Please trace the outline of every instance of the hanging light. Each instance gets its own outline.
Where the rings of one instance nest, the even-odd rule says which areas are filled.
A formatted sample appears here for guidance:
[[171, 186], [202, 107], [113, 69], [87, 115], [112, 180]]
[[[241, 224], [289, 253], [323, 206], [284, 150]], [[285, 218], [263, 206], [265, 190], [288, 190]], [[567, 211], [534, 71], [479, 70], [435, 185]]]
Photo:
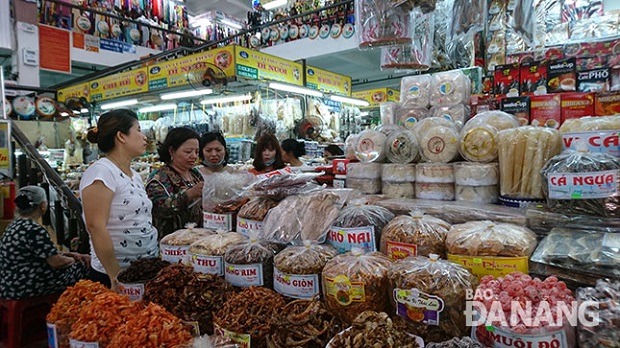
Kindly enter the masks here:
[[159, 111], [172, 110], [177, 108], [177, 105], [173, 103], [169, 103], [171, 104], [163, 104], [152, 106], [140, 108], [138, 111], [141, 113], [155, 112]]
[[286, 84], [276, 82], [272, 82], [269, 84], [269, 88], [294, 93], [302, 94], [317, 97], [324, 97], [323, 93], [317, 90], [304, 87], [297, 86]]
[[216, 98], [211, 98], [202, 100], [200, 103], [204, 105], [211, 104], [227, 103], [234, 102], [247, 101], [251, 100], [252, 97], [249, 95], [239, 95], [235, 96], [232, 96]]
[[176, 92], [161, 94], [160, 97], [163, 100], [168, 100], [181, 99], [185, 98], [205, 95], [212, 94], [214, 90], [210, 89], [202, 89], [198, 90], [188, 90], [184, 91]]
[[369, 106], [370, 104], [368, 101], [360, 99], [346, 97], [334, 95], [330, 95], [332, 96], [328, 97], [332, 100], [343, 103], [348, 104], [365, 107], [365, 106]]
[[113, 102], [99, 105], [101, 106], [99, 107], [103, 110], [111, 109], [138, 104], [138, 100], [136, 99], [131, 99], [122, 101], [117, 102]]

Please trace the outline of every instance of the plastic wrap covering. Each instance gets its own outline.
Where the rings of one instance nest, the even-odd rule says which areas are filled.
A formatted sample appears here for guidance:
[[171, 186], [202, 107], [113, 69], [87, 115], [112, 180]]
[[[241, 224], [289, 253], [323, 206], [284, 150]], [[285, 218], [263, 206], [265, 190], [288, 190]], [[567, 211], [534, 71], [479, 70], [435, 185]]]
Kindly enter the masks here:
[[278, 204], [278, 202], [274, 200], [267, 197], [255, 197], [249, 200], [238, 212], [238, 217], [241, 218], [248, 219], [256, 221], [263, 221], [270, 209], [275, 208]]
[[536, 25], [537, 19], [535, 4], [535, 0], [523, 0], [515, 3], [514, 8], [509, 13], [508, 27], [512, 30], [509, 32], [517, 37], [513, 40], [523, 44], [511, 44], [509, 39], [508, 46], [508, 52], [522, 51], [528, 48], [532, 48], [535, 44]]
[[400, 96], [401, 107], [417, 107], [426, 108], [430, 102], [430, 87], [431, 75], [425, 74], [426, 75], [406, 76], [401, 79]]
[[386, 254], [390, 259], [395, 260], [401, 259], [411, 256], [428, 256], [431, 254], [436, 254], [445, 259], [445, 240], [451, 225], [445, 221], [419, 212], [413, 212], [409, 215], [402, 215], [395, 218], [388, 223], [384, 228], [381, 235], [380, 251]]
[[271, 209], [264, 221], [263, 228], [265, 238], [278, 243], [287, 244], [301, 244], [303, 240], [308, 240], [322, 243], [324, 240], [329, 227], [336, 218], [340, 210], [338, 194], [326, 192], [318, 192], [302, 196], [290, 196], [285, 199], [276, 207]]
[[486, 1], [482, 0], [452, 0], [452, 19], [449, 23], [448, 34], [447, 40], [452, 41], [469, 36], [473, 36], [476, 32], [484, 30]]
[[604, 153], [591, 153], [576, 151], [568, 151], [550, 159], [542, 170], [542, 174], [544, 181], [543, 189], [547, 198], [547, 205], [554, 212], [616, 218], [620, 217], [620, 190], [619, 185], [620, 181], [620, 158]]
[[385, 143], [387, 138], [385, 134], [379, 131], [371, 130], [365, 130], [359, 134], [359, 137], [356, 146], [355, 154], [357, 159], [363, 162], [381, 162], [385, 157]]
[[456, 338], [456, 337], [449, 340], [437, 343], [433, 342], [426, 344], [425, 348], [485, 348], [484, 345], [468, 337]]
[[412, 200], [394, 199], [388, 199], [377, 202], [376, 204], [384, 207], [397, 214], [407, 214], [413, 210], [418, 210], [446, 221], [452, 224], [458, 224], [471, 221], [490, 220], [498, 222], [511, 223], [524, 226], [526, 225], [526, 216], [524, 210], [491, 204], [478, 204], [474, 205], [466, 202], [440, 202], [432, 200], [428, 200], [416, 199]]
[[224, 276], [224, 262], [223, 257], [229, 246], [242, 242], [247, 238], [244, 235], [234, 232], [219, 231], [215, 234], [204, 237], [196, 241], [190, 245], [188, 253], [194, 271], [199, 273], [214, 274], [220, 276]]
[[502, 223], [497, 223], [490, 221], [472, 221], [462, 224], [454, 225], [446, 238], [446, 246], [448, 253], [457, 255], [513, 257], [530, 256], [536, 247], [536, 235], [528, 228], [512, 224]]
[[313, 180], [325, 174], [324, 172], [314, 173], [303, 173], [286, 174], [276, 175], [260, 179], [248, 186], [246, 194], [256, 196], [264, 196], [279, 200], [291, 195], [304, 194], [312, 192], [321, 189], [321, 186], [311, 182]]
[[394, 198], [399, 198], [397, 197], [406, 198], [415, 198], [415, 182], [387, 182], [383, 181], [382, 184], [381, 193], [386, 196]]
[[425, 13], [432, 12], [436, 7], [436, 0], [418, 0], [416, 1], [412, 0], [390, 0], [391, 6], [398, 7], [402, 8], [405, 12], [411, 12], [414, 8], [419, 7], [422, 12]]
[[416, 198], [421, 199], [436, 200], [451, 201], [455, 199], [455, 185], [452, 183], [437, 183], [415, 182], [415, 188]]
[[213, 234], [213, 231], [204, 229], [195, 229], [189, 228], [187, 229], [179, 230], [168, 235], [162, 238], [160, 242], [160, 251], [162, 260], [164, 260], [173, 263], [187, 262], [188, 249], [192, 243], [206, 236]]
[[398, 69], [424, 71], [429, 69], [432, 61], [433, 43], [433, 32], [434, 26], [432, 13], [424, 14], [420, 9], [416, 9], [410, 13], [410, 21], [413, 28], [413, 40], [410, 45], [385, 47], [382, 47], [380, 69]]
[[599, 317], [599, 323], [594, 327], [589, 327], [580, 323], [578, 327], [578, 335], [579, 347], [584, 348], [617, 348], [620, 341], [620, 305], [620, 281], [611, 282], [603, 279], [596, 282], [596, 287], [581, 288], [576, 291], [576, 299], [581, 303], [588, 301], [592, 301], [598, 305], [598, 308], [592, 307], [588, 308], [584, 314], [586, 318], [590, 318]]
[[216, 212], [219, 208], [224, 207], [231, 203], [238, 202], [244, 200], [245, 191], [245, 187], [256, 180], [255, 176], [248, 172], [234, 173], [215, 173], [211, 174], [204, 184], [203, 189], [203, 198], [202, 202], [204, 210], [208, 212]]
[[[409, 332], [420, 336], [429, 341], [443, 341], [453, 337], [466, 335], [470, 329], [466, 324], [465, 310], [466, 302], [466, 293], [474, 290], [478, 283], [477, 279], [463, 267], [448, 261], [438, 259], [438, 255], [430, 255], [430, 259], [424, 256], [416, 257], [409, 257], [394, 263], [390, 268], [389, 272], [391, 303], [398, 318], [406, 322]], [[442, 310], [440, 316], [436, 306], [431, 304], [437, 303]]]
[[380, 109], [381, 125], [396, 125], [396, 111], [399, 107], [398, 103], [394, 102], [381, 102], [380, 105]]
[[500, 111], [487, 111], [478, 114], [471, 119], [463, 128], [460, 135], [459, 146], [459, 150], [462, 156], [467, 160], [473, 162], [489, 162], [496, 161], [498, 157], [499, 144], [498, 132], [508, 129], [519, 127], [519, 122], [513, 115]]
[[356, 0], [355, 5], [356, 20], [355, 23], [356, 27], [355, 31], [358, 33], [360, 42], [359, 48], [363, 49], [373, 47], [397, 45], [405, 44], [411, 41], [410, 19], [408, 13], [401, 8], [392, 6], [390, 0]]
[[429, 117], [429, 110], [425, 107], [417, 107], [403, 104], [399, 110], [397, 114], [399, 121], [399, 125], [408, 129], [412, 130], [416, 123], [424, 119]]
[[[577, 271], [574, 267], [568, 268], [564, 268], [541, 263], [530, 261], [528, 273], [532, 276], [542, 277], [555, 276], [565, 282], [569, 288], [574, 289], [586, 286], [594, 286], [597, 280], [601, 278], [601, 275], [597, 275], [583, 270]], [[618, 278], [616, 277], [611, 277], [605, 276], [608, 278]]]
[[451, 121], [455, 122], [458, 126], [460, 128], [466, 123], [469, 118], [470, 114], [469, 108], [463, 104], [454, 104], [456, 105], [444, 106], [435, 106], [431, 108], [430, 113], [431, 117], [437, 117], [444, 118]]
[[572, 230], [557, 228], [551, 231], [541, 242], [532, 256], [531, 261], [537, 262], [565, 268], [574, 268], [595, 274], [606, 275], [611, 275], [616, 278], [620, 277], [620, 254], [617, 252], [620, 247], [620, 235], [609, 233], [600, 233], [584, 230]]
[[310, 299], [320, 293], [320, 285], [319, 281], [324, 265], [339, 253], [332, 247], [327, 245], [317, 244], [306, 241], [303, 246], [289, 246], [276, 255], [274, 262], [274, 270], [275, 274], [274, 283], [274, 289], [282, 295], [293, 298], [305, 298]]
[[454, 171], [454, 180], [457, 185], [470, 186], [482, 186], [497, 185], [499, 182], [499, 168], [497, 163], [481, 163], [463, 162], [453, 163]]
[[597, 131], [610, 130], [620, 130], [620, 114], [615, 116], [601, 117], [585, 117], [565, 120], [560, 128], [560, 132], [564, 133], [579, 132]]
[[250, 238], [235, 244], [229, 245], [224, 255], [225, 267], [225, 278], [227, 282], [239, 287], [256, 286], [273, 287], [273, 261], [275, 254], [282, 249], [275, 243], [266, 240], [258, 239], [252, 235]]
[[377, 194], [381, 192], [382, 187], [382, 183], [380, 179], [368, 179], [346, 178], [346, 187], [348, 188], [357, 190], [365, 194]]
[[388, 279], [388, 272], [391, 262], [386, 256], [378, 252], [365, 253], [360, 249], [356, 248], [351, 252], [339, 255], [328, 261], [323, 270], [322, 276], [323, 286], [323, 294], [327, 308], [331, 310], [346, 323], [350, 323], [361, 313], [368, 310], [383, 312], [387, 311], [389, 304], [386, 295], [389, 286]]
[[414, 126], [413, 130], [419, 142], [421, 156], [424, 161], [429, 162], [434, 162], [447, 163], [455, 159], [458, 155], [458, 127], [454, 122], [439, 118], [428, 118], [419, 122]]
[[364, 179], [381, 179], [382, 167], [383, 165], [379, 163], [349, 163], [347, 166], [347, 178]]
[[392, 132], [386, 141], [386, 157], [390, 162], [404, 164], [413, 162], [419, 160], [419, 148], [417, 139], [414, 133], [406, 129], [405, 129]]
[[616, 218], [605, 218], [575, 214], [566, 214], [553, 212], [543, 204], [530, 206], [526, 212], [528, 223], [528, 227], [535, 231], [538, 235], [545, 235], [554, 228], [558, 227], [578, 229], [585, 229], [603, 232], [620, 233], [620, 220]]
[[431, 87], [430, 102], [431, 106], [449, 105], [469, 103], [471, 87], [469, 78], [460, 70], [454, 70], [433, 74], [431, 77]]
[[418, 182], [429, 183], [454, 183], [455, 179], [454, 174], [454, 168], [452, 164], [436, 163], [420, 163], [415, 166], [416, 175], [416, 179]]
[[355, 246], [369, 252], [377, 251], [381, 238], [381, 232], [386, 224], [394, 218], [394, 214], [385, 208], [374, 205], [360, 205], [357, 201], [353, 204], [344, 208], [333, 222], [327, 239], [328, 243], [332, 245], [341, 253], [349, 251]]
[[401, 183], [415, 182], [416, 178], [415, 165], [411, 164], [384, 164], [382, 171], [382, 179], [384, 182]]
[[500, 190], [500, 195], [512, 198], [543, 199], [543, 179], [540, 174], [543, 167], [551, 158], [561, 152], [561, 137], [557, 130], [547, 128], [526, 126], [502, 131], [498, 133], [499, 137]]
[[346, 159], [353, 160], [357, 159], [356, 158], [355, 151], [356, 153], [357, 142], [359, 139], [359, 135], [357, 134], [352, 134], [347, 137], [345, 141], [345, 153]]
[[455, 185], [455, 200], [460, 201], [483, 203], [497, 203], [499, 194], [499, 185], [479, 186]]

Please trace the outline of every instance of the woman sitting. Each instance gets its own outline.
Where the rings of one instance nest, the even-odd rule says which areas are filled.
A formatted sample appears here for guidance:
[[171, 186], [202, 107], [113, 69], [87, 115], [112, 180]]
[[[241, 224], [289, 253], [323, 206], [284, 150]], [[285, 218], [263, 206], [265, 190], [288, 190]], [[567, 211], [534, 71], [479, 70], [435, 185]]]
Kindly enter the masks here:
[[45, 190], [37, 186], [25, 186], [18, 191], [15, 201], [19, 217], [9, 224], [0, 241], [0, 299], [16, 299], [48, 295], [64, 291], [67, 286], [72, 286], [79, 280], [86, 277], [90, 264], [90, 256], [74, 253], [60, 253], [52, 241], [47, 231], [42, 225], [42, 217], [47, 210], [48, 205]]

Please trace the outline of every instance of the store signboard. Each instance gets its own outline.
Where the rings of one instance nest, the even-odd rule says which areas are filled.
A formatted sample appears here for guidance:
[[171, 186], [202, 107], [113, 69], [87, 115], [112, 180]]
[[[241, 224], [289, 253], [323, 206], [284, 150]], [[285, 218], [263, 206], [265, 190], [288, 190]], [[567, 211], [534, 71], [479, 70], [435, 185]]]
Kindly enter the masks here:
[[235, 57], [236, 75], [240, 77], [257, 80], [260, 79], [283, 82], [295, 85], [302, 86], [303, 82], [301, 76], [303, 68], [302, 64], [297, 63], [259, 52], [239, 47], [236, 47]]
[[65, 102], [67, 99], [85, 97], [88, 101], [90, 97], [90, 92], [89, 83], [82, 83], [65, 88], [57, 91], [57, 100], [60, 102]]
[[187, 73], [193, 68], [205, 68], [199, 63], [211, 63], [223, 70], [227, 77], [234, 76], [235, 73], [233, 61], [234, 57], [234, 46], [228, 46], [222, 48], [206, 51], [172, 60], [155, 64], [148, 67], [149, 84], [148, 88], [150, 91], [180, 86], [188, 84]]
[[71, 45], [71, 32], [66, 30], [44, 25], [39, 25], [39, 53], [40, 69], [71, 74], [71, 57], [70, 53]]
[[325, 93], [330, 93], [345, 96], [351, 96], [351, 77], [335, 73], [325, 70], [310, 66], [306, 66], [306, 87], [316, 89]]
[[378, 89], [374, 89], [362, 91], [353, 92], [351, 97], [355, 98], [365, 100], [370, 103], [369, 107], [378, 107], [381, 103], [386, 102], [399, 102], [400, 98], [400, 92], [394, 89], [388, 88], [380, 88]]
[[106, 77], [89, 82], [91, 101], [107, 100], [119, 97], [131, 95], [148, 91], [147, 67], [125, 72]]

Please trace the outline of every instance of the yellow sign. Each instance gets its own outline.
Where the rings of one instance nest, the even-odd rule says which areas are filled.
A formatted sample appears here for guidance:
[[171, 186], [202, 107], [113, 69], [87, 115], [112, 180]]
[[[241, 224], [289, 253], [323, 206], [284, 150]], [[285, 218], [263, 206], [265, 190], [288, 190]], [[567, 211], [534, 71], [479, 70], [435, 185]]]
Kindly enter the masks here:
[[10, 157], [9, 159], [10, 154], [9, 123], [7, 122], [0, 122], [0, 169], [10, 169]]
[[148, 67], [149, 84], [149, 90], [156, 90], [180, 86], [189, 84], [187, 73], [193, 69], [199, 69], [207, 71], [208, 67], [200, 63], [210, 63], [221, 69], [227, 77], [234, 76], [235, 72], [234, 57], [234, 46], [228, 46], [222, 48], [206, 51], [172, 60], [155, 64]]
[[380, 103], [387, 102], [399, 102], [400, 98], [400, 92], [394, 89], [388, 88], [381, 88], [377, 89], [353, 92], [352, 97], [368, 101], [370, 103], [369, 107], [376, 107], [380, 106]]
[[528, 257], [488, 257], [468, 256], [448, 254], [447, 259], [452, 262], [461, 265], [470, 271], [474, 275], [481, 278], [487, 275], [491, 275], [497, 278], [503, 276], [507, 275], [513, 272], [521, 272], [527, 275], [528, 271]]
[[138, 69], [121, 73], [95, 80], [90, 82], [90, 92], [92, 101], [96, 101], [112, 99], [119, 97], [131, 95], [148, 91], [147, 67]]
[[306, 87], [316, 89], [323, 92], [336, 94], [344, 96], [351, 96], [351, 77], [334, 73], [329, 71], [309, 66], [306, 66]]
[[302, 64], [297, 63], [263, 53], [239, 47], [235, 47], [235, 54], [236, 76], [252, 79], [262, 79], [274, 81], [284, 82], [295, 85], [302, 86], [303, 84], [302, 78], [303, 68]]
[[57, 100], [60, 102], [65, 102], [67, 99], [84, 97], [89, 101], [90, 95], [89, 83], [82, 83], [58, 90], [57, 95]]

